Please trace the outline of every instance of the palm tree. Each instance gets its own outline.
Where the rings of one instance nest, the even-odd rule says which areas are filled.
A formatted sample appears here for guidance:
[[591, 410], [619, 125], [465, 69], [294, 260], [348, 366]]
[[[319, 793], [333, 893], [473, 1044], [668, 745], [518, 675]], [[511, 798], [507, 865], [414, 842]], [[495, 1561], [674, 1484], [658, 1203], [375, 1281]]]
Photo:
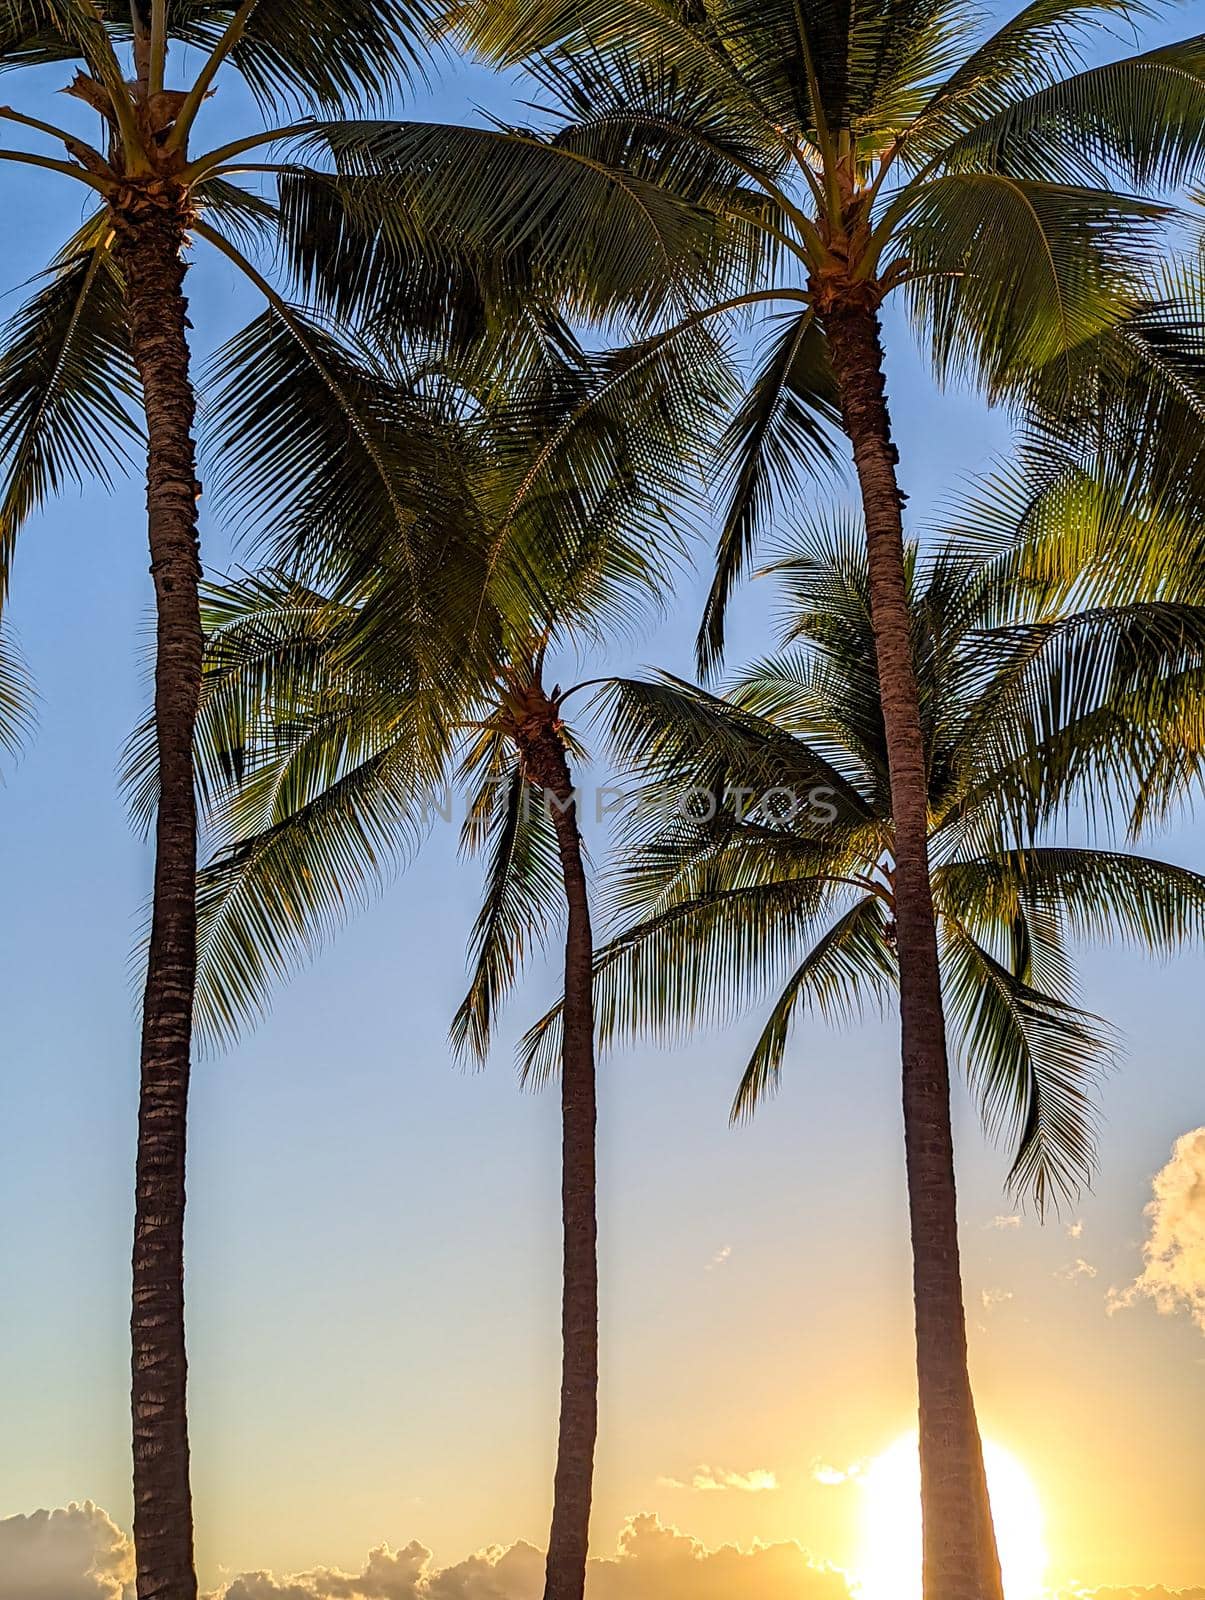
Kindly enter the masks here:
[[[374, 414], [391, 418], [390, 460], [408, 464], [417, 444], [429, 456], [426, 496], [452, 508], [458, 538], [437, 527], [438, 582], [462, 607], [458, 619], [425, 617], [405, 580], [415, 541], [380, 537], [351, 588], [340, 570], [324, 589], [279, 568], [212, 589], [207, 601], [210, 646], [197, 748], [222, 853], [200, 878], [202, 1023], [223, 1040], [268, 1000], [272, 979], [291, 970], [418, 838], [450, 774], [470, 787], [463, 846], [489, 852], [485, 900], [475, 926], [473, 982], [451, 1028], [457, 1050], [485, 1058], [498, 1009], [529, 955], [566, 913], [564, 1038], [559, 1060], [562, 1090], [563, 1370], [546, 1596], [581, 1600], [585, 1579], [598, 1403], [598, 1297], [595, 1140], [596, 1100], [589, 889], [571, 763], [581, 752], [562, 716], [567, 691], [546, 687], [545, 662], [551, 650], [602, 637], [666, 590], [681, 537], [668, 518], [688, 503], [688, 478], [721, 392], [725, 366], [702, 339], [688, 349], [585, 359], [566, 328], [552, 321], [522, 383], [490, 388], [478, 363], [440, 364], [419, 350], [402, 369], [362, 371]], [[251, 505], [268, 489], [305, 509], [339, 471], [338, 451], [319, 460], [294, 449], [293, 425], [307, 422], [306, 390], [264, 383], [236, 344], [215, 409], [221, 434], [239, 440], [232, 466]]]
[[[408, 187], [398, 159], [386, 176], [341, 125], [304, 119], [261, 128], [214, 149], [194, 149], [198, 116], [225, 70], [240, 74], [264, 110], [309, 101], [326, 115], [384, 100], [424, 56], [432, 17], [424, 0], [180, 0], [6, 0], [0, 7], [0, 64], [8, 68], [76, 64], [68, 93], [102, 119], [99, 146], [38, 116], [3, 105], [0, 119], [61, 153], [0, 149], [0, 160], [64, 178], [90, 191], [97, 208], [51, 266], [46, 282], [8, 324], [0, 354], [0, 596], [6, 595], [15, 533], [38, 504], [67, 480], [109, 475], [145, 424], [148, 531], [157, 610], [154, 742], [155, 873], [144, 993], [133, 1275], [132, 1350], [135, 1522], [139, 1600], [195, 1596], [187, 1421], [183, 1291], [185, 1137], [196, 962], [196, 817], [192, 754], [202, 667], [195, 404], [185, 287], [190, 242], [202, 240], [239, 268], [270, 307], [252, 335], [272, 354], [284, 335], [306, 370], [327, 430], [342, 431], [370, 490], [360, 514], [373, 515], [384, 498], [396, 523], [415, 518], [414, 492], [404, 504], [376, 452], [379, 419], [363, 417], [340, 381], [339, 350], [302, 306], [292, 305], [249, 258], [260, 230], [282, 242], [291, 278], [318, 309], [347, 316], [353, 304], [391, 325], [487, 324], [507, 283], [538, 287], [555, 264], [584, 305], [632, 290], [625, 271], [647, 296], [676, 228], [698, 238], [698, 217], [658, 195], [646, 206], [630, 184], [561, 157], [532, 135], [503, 141], [513, 182], [531, 189], [521, 218], [510, 189], [441, 236], [425, 222], [421, 196], [432, 175]], [[247, 171], [277, 182], [271, 202], [233, 181]], [[492, 130], [464, 130], [466, 150], [495, 155]], [[326, 152], [348, 169], [342, 176], [309, 167], [306, 157]], [[606, 232], [605, 248], [579, 222], [586, 209]], [[189, 82], [169, 84], [169, 61], [189, 62]], [[371, 280], [348, 269], [350, 257], [378, 268]], [[257, 160], [276, 145], [291, 159]]]
[[1172, 190], [1198, 173], [1205, 150], [1205, 41], [1198, 38], [1080, 71], [1082, 34], [1139, 10], [1126, 0], [1032, 0], [982, 42], [966, 0], [877, 0], [857, 8], [824, 0], [638, 0], [622, 7], [604, 0], [458, 0], [451, 13], [462, 32], [494, 62], [528, 62], [565, 113], [557, 144], [696, 200], [748, 236], [747, 274], [680, 324], [759, 309], [774, 316], [756, 376], [728, 431], [726, 461], [730, 491], [698, 653], [707, 668], [721, 655], [727, 599], [776, 500], [835, 461], [834, 430], [851, 446], [864, 517], [893, 803], [908, 1186], [913, 1241], [927, 1600], [1000, 1600], [1000, 1582], [967, 1365], [937, 934], [926, 859], [928, 828], [923, 730], [907, 616], [902, 495], [886, 393], [880, 310], [900, 290], [941, 375], [973, 377], [993, 398], [1027, 398], [1039, 373], [1045, 400], [1070, 404], [1085, 363], [1141, 295], [1138, 266], [1165, 211], [1128, 190]]
[[[615, 680], [602, 691], [620, 767], [634, 785], [611, 898], [622, 927], [595, 957], [595, 998], [601, 1043], [647, 1031], [687, 1038], [706, 1019], [738, 1018], [764, 1003], [767, 1020], [739, 1081], [732, 1117], [745, 1118], [778, 1087], [794, 1026], [810, 1011], [847, 1024], [898, 996], [900, 977], [897, 850], [882, 702], [874, 665], [872, 604], [863, 533], [853, 517], [800, 533], [776, 568], [788, 591], [782, 651], [752, 667], [723, 699], [666, 675], [651, 681]], [[1200, 714], [1205, 656], [1205, 610], [1152, 602], [1003, 624], [1029, 603], [990, 563], [970, 563], [957, 543], [925, 556], [906, 550], [912, 645], [923, 711], [934, 901], [944, 998], [956, 1032], [958, 1054], [990, 1132], [1006, 1137], [1012, 1153], [1009, 1185], [1044, 1211], [1090, 1179], [1093, 1154], [1092, 1074], [1112, 1052], [1106, 1027], [1076, 1005], [1071, 943], [1114, 936], [1163, 954], [1205, 934], [1205, 876], [1131, 852], [1041, 842], [1040, 834], [1084, 785], [1085, 769], [1063, 756], [1076, 737], [1111, 765], [1120, 746], [1140, 755], [1164, 714], [1157, 679]], [[559, 1006], [533, 1027], [521, 1047], [525, 1074], [538, 1083], [555, 1071], [562, 1031]], [[1138, 712], [1143, 686], [1149, 726]]]

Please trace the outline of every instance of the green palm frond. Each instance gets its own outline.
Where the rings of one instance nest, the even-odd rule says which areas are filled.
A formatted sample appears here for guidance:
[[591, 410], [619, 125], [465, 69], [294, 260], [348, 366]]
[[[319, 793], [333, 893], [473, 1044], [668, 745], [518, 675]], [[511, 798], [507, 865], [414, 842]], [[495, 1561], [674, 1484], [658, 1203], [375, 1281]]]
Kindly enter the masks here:
[[492, 580], [498, 605], [537, 630], [542, 625], [557, 634], [566, 624], [607, 638], [664, 599], [685, 562], [702, 507], [699, 485], [715, 425], [733, 380], [728, 350], [695, 326], [614, 351], [549, 360], [513, 384], [492, 409], [487, 425], [492, 453], [489, 494], [496, 534], [491, 551]]
[[1175, 189], [1198, 174], [1205, 154], [1205, 35], [1087, 70], [1044, 87], [980, 121], [950, 145], [937, 160], [947, 168], [1004, 171], [1019, 177], [1077, 183], [1120, 177], [1124, 182], [1161, 191]]
[[[319, 0], [259, 0], [248, 12], [239, 38], [228, 58], [262, 106], [295, 109], [311, 104], [333, 113], [341, 108], [384, 104], [396, 90], [421, 73], [435, 39], [437, 8], [423, 0]], [[169, 11], [170, 37], [208, 53], [213, 50], [239, 9], [229, 0], [174, 0]], [[111, 1], [113, 11], [129, 14], [126, 0]]]
[[1012, 177], [996, 171], [944, 175], [903, 194], [893, 232], [911, 273], [908, 294], [911, 313], [928, 337], [935, 366], [942, 375], [970, 374], [982, 378], [992, 393], [1005, 393], [1029, 381], [1036, 368], [1072, 384], [1066, 368], [1074, 351], [1121, 320], [1140, 294], [1132, 262], [1155, 247], [1153, 230], [1165, 212], [1153, 203], [1088, 188]]
[[759, 795], [776, 788], [790, 788], [804, 794], [822, 790], [842, 820], [855, 825], [873, 820], [871, 805], [855, 786], [812, 748], [766, 721], [666, 673], [653, 680], [611, 679], [600, 692], [600, 704], [608, 710], [609, 738], [619, 770], [637, 775], [648, 786], [671, 785], [686, 789], [707, 789], [727, 784]]
[[[830, 903], [850, 887], [838, 879], [802, 876], [775, 882], [701, 892], [619, 934], [596, 952], [594, 999], [599, 1042], [605, 1045], [620, 1037], [648, 1034], [671, 1041], [689, 1039], [702, 1027], [725, 1024], [758, 1001], [807, 935], [824, 917]], [[531, 1029], [519, 1046], [522, 1079], [538, 1088], [560, 1069], [560, 1006], [556, 1006]]]
[[991, 865], [1014, 882], [1029, 903], [1064, 922], [1072, 935], [1083, 940], [1123, 939], [1141, 950], [1167, 955], [1205, 935], [1205, 877], [1189, 869], [1142, 856], [1099, 849], [1080, 849], [1064, 847], [1036, 847], [1010, 853]]
[[[198, 879], [198, 962], [196, 1027], [215, 1047], [232, 1043], [244, 1026], [267, 1010], [274, 987], [309, 961], [360, 906], [366, 905], [397, 870], [414, 844], [424, 816], [424, 785], [401, 739], [322, 786], [316, 797], [258, 836], [244, 839], [202, 870]], [[295, 773], [299, 762], [281, 759], [278, 772], [259, 772], [260, 785], [276, 786]], [[320, 741], [315, 752], [320, 765], [325, 752]]]
[[[998, 665], [995, 681], [967, 720], [967, 788], [957, 801], [959, 822], [978, 805], [1017, 828], [1031, 830], [1065, 815], [1073, 802], [1088, 797], [1101, 818], [1114, 813], [1145, 781], [1170, 735], [1200, 774], [1202, 761], [1202, 713], [1198, 686], [1205, 677], [1205, 608], [1160, 602], [1113, 607], [1094, 607], [1051, 622], [1018, 625], [981, 636], [982, 656]], [[957, 819], [953, 811], [943, 818], [943, 827]]]
[[913, 162], [919, 162], [947, 144], [958, 133], [974, 127], [1065, 74], [1082, 67], [1086, 47], [1122, 23], [1149, 15], [1147, 0], [1031, 0], [971, 51], [937, 87], [906, 133], [905, 148]]
[[0, 595], [7, 590], [14, 543], [21, 526], [43, 502], [66, 486], [96, 476], [106, 483], [128, 463], [128, 447], [141, 436], [134, 415], [139, 390], [129, 353], [119, 279], [110, 251], [110, 238], [99, 222], [92, 222], [65, 248], [32, 298], [14, 314], [0, 333], [0, 467], [3, 477], [0, 505]]
[[475, 128], [441, 124], [345, 122], [320, 125], [306, 142], [332, 155], [343, 178], [388, 180], [377, 187], [378, 219], [373, 233], [361, 226], [325, 242], [316, 236], [306, 240], [311, 258], [326, 250], [325, 278], [363, 270], [357, 263], [366, 247], [379, 251], [388, 227], [419, 228], [437, 249], [444, 238], [485, 259], [518, 286], [554, 292], [576, 315], [591, 316], [624, 312], [643, 322], [670, 306], [681, 305], [690, 287], [708, 285], [724, 267], [724, 236], [713, 214], [657, 185], [521, 128]]
[[1009, 1176], [1010, 1186], [1019, 1194], [1032, 1196], [1040, 1213], [1050, 1204], [1075, 1197], [1090, 1179], [1094, 1155], [1095, 1117], [1092, 1101], [1092, 1084], [1109, 1061], [1109, 1041], [1100, 1020], [1022, 982], [951, 919], [942, 919], [943, 989], [959, 1034], [964, 1064], [989, 1131], [1005, 1136], [1016, 1153]]
[[797, 1013], [811, 1005], [830, 1023], [860, 1020], [868, 1006], [883, 1007], [899, 982], [895, 956], [887, 936], [888, 917], [879, 898], [867, 895], [842, 915], [813, 945], [780, 994], [740, 1081], [732, 1109], [733, 1121], [751, 1117], [759, 1104], [777, 1090], [789, 1035]]
[[0, 749], [11, 755], [20, 750], [32, 728], [35, 693], [32, 679], [7, 625], [0, 621]]
[[197, 184], [193, 192], [196, 201], [208, 220], [240, 249], [245, 251], [274, 242], [279, 224], [277, 207], [266, 198], [228, 179], [217, 176], [209, 176]]
[[476, 958], [470, 988], [453, 1021], [451, 1035], [456, 1051], [484, 1060], [489, 1051], [493, 1026], [502, 1000], [513, 985], [530, 951], [541, 943], [563, 900], [558, 845], [550, 817], [541, 797], [526, 780], [520, 761], [513, 757], [501, 772], [486, 769], [482, 794], [470, 810], [471, 827], [466, 827], [466, 849], [488, 849], [489, 858], [484, 899], [472, 932], [472, 948]]
[[[353, 588], [384, 559], [393, 563], [398, 603], [412, 611], [437, 595], [432, 578], [451, 548], [465, 556], [474, 546], [473, 500], [455, 456], [454, 421], [359, 352], [354, 353], [296, 307], [267, 310], [232, 339], [216, 357], [208, 378], [215, 391], [205, 419], [204, 443], [215, 462], [214, 490], [240, 525], [261, 530], [274, 566], [302, 566]], [[476, 582], [459, 597], [467, 624], [483, 590], [484, 568], [478, 561]], [[460, 562], [448, 564], [445, 579], [464, 569]]]
[[429, 682], [403, 621], [388, 641], [372, 612], [325, 596], [287, 576], [268, 573], [206, 590], [207, 659], [197, 737], [199, 782], [207, 808], [215, 857], [200, 875], [199, 1027], [214, 1044], [224, 1044], [267, 1006], [274, 983], [310, 959], [340, 925], [388, 882], [425, 836], [454, 743], [455, 685]]
[[760, 368], [729, 425], [719, 451], [727, 479], [728, 501], [718, 539], [714, 577], [698, 639], [699, 664], [705, 671], [716, 665], [723, 654], [725, 617], [730, 594], [758, 540], [766, 534], [777, 507], [802, 491], [805, 481], [832, 474], [838, 458], [834, 436], [840, 422], [835, 383], [829, 366], [826, 343], [810, 309], [781, 317], [783, 327], [767, 345]]

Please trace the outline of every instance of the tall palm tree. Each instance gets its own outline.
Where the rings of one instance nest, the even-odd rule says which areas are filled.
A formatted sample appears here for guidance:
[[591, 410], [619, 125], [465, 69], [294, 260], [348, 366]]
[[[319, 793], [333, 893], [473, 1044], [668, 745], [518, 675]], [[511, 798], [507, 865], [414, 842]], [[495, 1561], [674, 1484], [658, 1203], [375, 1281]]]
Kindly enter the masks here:
[[[58, 154], [0, 149], [0, 164], [27, 166], [88, 189], [97, 208], [51, 266], [46, 282], [8, 324], [0, 354], [0, 594], [6, 594], [14, 537], [23, 520], [67, 479], [109, 474], [133, 438], [145, 432], [149, 546], [157, 609], [155, 696], [155, 870], [144, 996], [133, 1275], [132, 1352], [135, 1530], [139, 1600], [190, 1600], [196, 1591], [189, 1478], [183, 1292], [185, 1139], [196, 960], [196, 822], [192, 754], [202, 666], [195, 403], [185, 286], [189, 245], [200, 239], [236, 266], [269, 304], [256, 334], [271, 349], [284, 331], [306, 364], [328, 426], [354, 436], [359, 468], [374, 488], [362, 515], [388, 500], [394, 520], [410, 525], [416, 502], [403, 504], [376, 453], [377, 419], [363, 417], [341, 382], [337, 350], [305, 310], [290, 303], [251, 260], [259, 229], [283, 243], [291, 278], [319, 309], [347, 314], [353, 302], [382, 319], [384, 283], [390, 319], [426, 324], [489, 321], [488, 298], [517, 274], [531, 286], [556, 263], [583, 304], [599, 296], [655, 283], [675, 228], [698, 236], [698, 217], [658, 195], [644, 208], [629, 184], [560, 157], [531, 136], [505, 144], [514, 184], [529, 183], [530, 202], [519, 218], [511, 189], [438, 238], [396, 160], [386, 178], [338, 124], [295, 119], [207, 149], [195, 148], [198, 117], [225, 70], [240, 75], [264, 110], [309, 102], [328, 117], [385, 99], [424, 56], [432, 16], [425, 0], [103, 0], [5, 0], [0, 6], [0, 66], [76, 65], [67, 93], [102, 119], [99, 145], [30, 112], [0, 106], [0, 119]], [[329, 268], [332, 250], [377, 263], [372, 283]], [[276, 181], [275, 199], [266, 200], [233, 181], [245, 171]], [[342, 176], [306, 164], [324, 153], [355, 169]], [[468, 130], [468, 148], [494, 153], [491, 130]], [[605, 246], [580, 224], [585, 209], [606, 233]], [[186, 82], [168, 81], [175, 61], [190, 71]], [[291, 159], [263, 160], [275, 145]]]
[[[200, 722], [199, 762], [222, 852], [200, 879], [202, 1021], [223, 1039], [268, 999], [272, 979], [290, 970], [416, 839], [452, 774], [470, 789], [463, 845], [489, 853], [486, 896], [475, 926], [473, 981], [451, 1029], [457, 1049], [486, 1057], [498, 1008], [533, 948], [566, 916], [562, 1085], [563, 1373], [545, 1595], [580, 1600], [585, 1580], [598, 1404], [598, 1296], [595, 1139], [596, 1109], [590, 899], [571, 760], [581, 753], [563, 719], [564, 692], [546, 687], [545, 662], [552, 650], [602, 637], [667, 589], [681, 535], [668, 518], [689, 503], [688, 479], [721, 393], [725, 365], [702, 338], [689, 350], [587, 358], [553, 319], [522, 383], [490, 388], [479, 362], [445, 365], [419, 351], [406, 366], [361, 371], [374, 414], [391, 419], [390, 460], [408, 464], [417, 444], [431, 459], [425, 489], [460, 527], [456, 539], [435, 528], [439, 559], [424, 568], [464, 608], [457, 619], [425, 617], [405, 577], [415, 547], [383, 527], [368, 562], [354, 546], [355, 587], [344, 569], [326, 572], [327, 589], [279, 568], [212, 589], [207, 600], [210, 646]], [[337, 451], [298, 452], [294, 427], [308, 425], [307, 390], [269, 381], [257, 348], [235, 344], [214, 409], [220, 433], [239, 441], [231, 464], [249, 504], [286, 492], [305, 518], [341, 465]]]
[[[1088, 1181], [1093, 1166], [1093, 1073], [1112, 1052], [1106, 1026], [1077, 1006], [1070, 946], [1086, 939], [1120, 938], [1143, 950], [1167, 953], [1205, 935], [1205, 876], [1137, 853], [1046, 842], [1041, 835], [1084, 785], [1085, 769], [1067, 756], [1075, 742], [1097, 785], [1162, 734], [1163, 686], [1200, 725], [1205, 699], [1205, 609], [1154, 602], [1007, 623], [1030, 604], [991, 564], [969, 563], [958, 544], [924, 556], [906, 551], [912, 644], [923, 710], [933, 891], [943, 989], [961, 1061], [988, 1128], [1011, 1146], [1010, 1186], [1043, 1209]], [[863, 533], [852, 518], [800, 534], [778, 565], [787, 594], [782, 651], [748, 669], [723, 699], [674, 678], [612, 682], [602, 692], [630, 802], [610, 898], [622, 926], [595, 956], [595, 997], [601, 1043], [648, 1031], [687, 1038], [703, 1019], [737, 1019], [764, 1005], [767, 1019], [738, 1084], [732, 1116], [742, 1119], [777, 1088], [795, 1028], [809, 1011], [846, 1024], [898, 997], [901, 967], [897, 847], [882, 701], [874, 665], [872, 604]], [[562, 1027], [559, 1006], [533, 1027], [521, 1047], [525, 1072], [539, 1082], [555, 1071]]]
[[880, 315], [885, 300], [900, 290], [941, 375], [971, 376], [995, 398], [1024, 396], [1041, 372], [1047, 401], [1061, 381], [1066, 405], [1085, 361], [1140, 295], [1138, 265], [1163, 212], [1129, 190], [1165, 191], [1194, 177], [1205, 155], [1205, 41], [1201, 37], [1081, 71], [1083, 33], [1141, 10], [1125, 0], [1032, 0], [985, 39], [967, 0], [874, 0], [855, 6], [828, 0], [573, 0], [456, 0], [454, 22], [492, 61], [529, 63], [566, 114], [558, 144], [694, 199], [748, 234], [751, 275], [693, 314], [700, 319], [758, 309], [774, 318], [757, 374], [729, 429], [726, 453], [730, 491], [699, 651], [705, 667], [721, 655], [728, 596], [776, 499], [835, 461], [834, 431], [847, 437], [862, 498], [893, 800], [908, 1186], [914, 1257], [927, 1600], [1000, 1600], [1000, 1581], [967, 1363], [937, 936], [928, 872], [924, 740], [907, 616], [903, 510], [886, 390]]

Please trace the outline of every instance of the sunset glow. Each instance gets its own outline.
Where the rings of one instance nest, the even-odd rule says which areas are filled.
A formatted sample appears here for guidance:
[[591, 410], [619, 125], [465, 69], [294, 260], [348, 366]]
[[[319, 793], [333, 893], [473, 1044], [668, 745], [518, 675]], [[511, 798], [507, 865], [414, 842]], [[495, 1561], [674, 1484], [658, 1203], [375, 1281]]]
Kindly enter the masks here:
[[[922, 1552], [920, 1478], [917, 1435], [903, 1435], [872, 1463], [863, 1480], [861, 1555], [856, 1575], [861, 1600], [920, 1600]], [[1031, 1477], [1015, 1456], [990, 1440], [985, 1442], [985, 1458], [1002, 1566], [1006, 1600], [1040, 1600], [1047, 1563], [1041, 1501]]]

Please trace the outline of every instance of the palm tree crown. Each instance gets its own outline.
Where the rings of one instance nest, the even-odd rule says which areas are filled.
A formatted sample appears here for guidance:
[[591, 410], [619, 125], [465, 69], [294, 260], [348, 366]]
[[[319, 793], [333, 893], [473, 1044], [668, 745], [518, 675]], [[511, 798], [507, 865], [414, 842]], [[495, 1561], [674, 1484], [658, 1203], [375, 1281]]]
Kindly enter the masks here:
[[[776, 567], [787, 592], [783, 651], [753, 666], [723, 699], [673, 679], [618, 682], [606, 691], [620, 760], [648, 785], [629, 822], [631, 855], [613, 886], [614, 907], [626, 924], [596, 957], [597, 1004], [605, 1038], [650, 1028], [683, 1034], [703, 1016], [742, 1014], [768, 988], [777, 996], [737, 1090], [733, 1115], [748, 1115], [779, 1081], [793, 1024], [812, 1007], [831, 1020], [850, 1020], [888, 999], [897, 981], [893, 827], [861, 531], [852, 520], [801, 534]], [[990, 1129], [1007, 1131], [1015, 1150], [1009, 1181], [1043, 1208], [1089, 1180], [1092, 1156], [1091, 1076], [1109, 1057], [1108, 1033], [1074, 1004], [1073, 947], [1084, 938], [1120, 937], [1164, 953], [1205, 932], [1205, 878], [1188, 870], [1121, 851], [1037, 842], [1031, 824], [1060, 810], [1057, 779], [1033, 735], [1041, 719], [1052, 749], [1110, 697], [1082, 668], [1116, 643], [1117, 619], [1097, 614], [1002, 626], [1009, 593], [993, 571], [946, 547], [909, 559], [913, 632], [927, 749], [933, 894], [939, 929], [943, 984], [962, 1060]], [[552, 1069], [557, 1028], [554, 1011], [524, 1041], [525, 1068], [539, 1077]], [[1178, 660], [1200, 658], [1205, 636], [1198, 621]]]

